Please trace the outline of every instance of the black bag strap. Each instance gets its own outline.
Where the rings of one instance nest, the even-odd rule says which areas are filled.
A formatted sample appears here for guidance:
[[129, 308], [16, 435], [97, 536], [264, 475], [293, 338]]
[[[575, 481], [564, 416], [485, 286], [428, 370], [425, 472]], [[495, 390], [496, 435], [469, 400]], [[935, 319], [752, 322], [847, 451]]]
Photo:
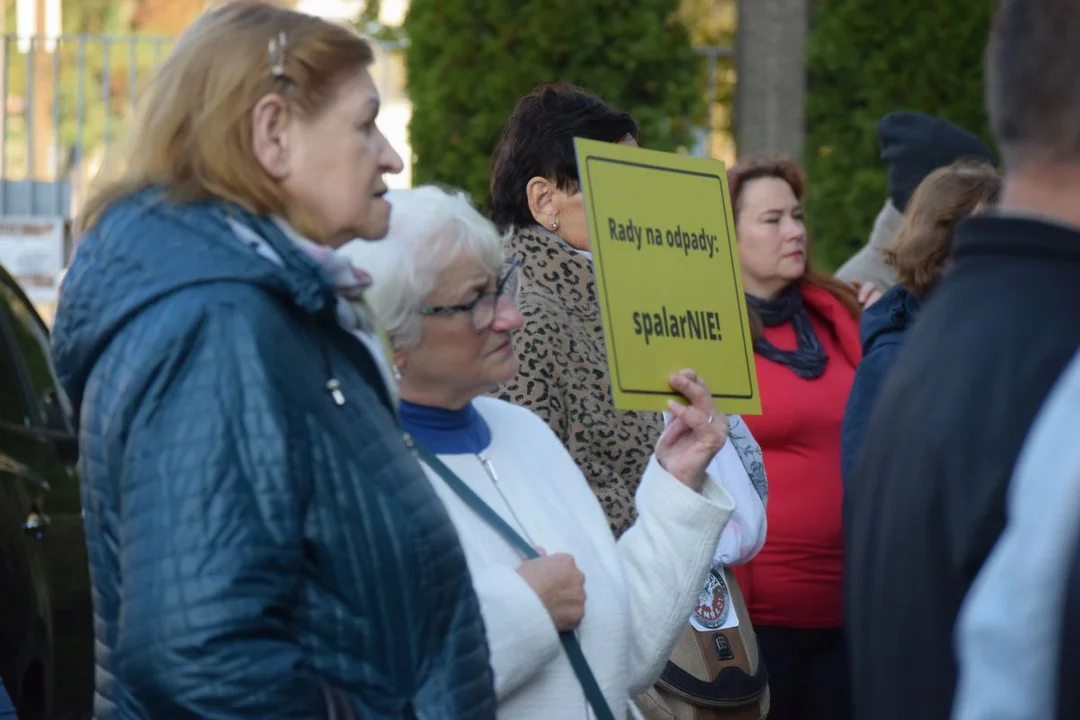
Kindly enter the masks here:
[[[536, 550], [463, 481], [429, 450], [411, 438], [406, 439], [421, 460], [439, 475], [461, 500], [497, 531], [527, 559], [540, 557]], [[594, 676], [574, 633], [567, 631], [559, 633], [561, 642], [575, 673], [598, 720], [615, 720], [613, 715]]]

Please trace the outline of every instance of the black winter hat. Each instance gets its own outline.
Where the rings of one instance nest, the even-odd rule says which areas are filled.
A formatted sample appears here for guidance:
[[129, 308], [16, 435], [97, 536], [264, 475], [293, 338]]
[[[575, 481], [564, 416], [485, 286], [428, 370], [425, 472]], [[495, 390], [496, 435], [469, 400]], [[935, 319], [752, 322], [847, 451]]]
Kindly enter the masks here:
[[878, 130], [882, 159], [888, 164], [888, 194], [894, 206], [903, 213], [918, 184], [934, 170], [965, 158], [979, 158], [996, 165], [996, 156], [977, 136], [947, 120], [917, 112], [902, 111], [889, 113], [879, 121]]

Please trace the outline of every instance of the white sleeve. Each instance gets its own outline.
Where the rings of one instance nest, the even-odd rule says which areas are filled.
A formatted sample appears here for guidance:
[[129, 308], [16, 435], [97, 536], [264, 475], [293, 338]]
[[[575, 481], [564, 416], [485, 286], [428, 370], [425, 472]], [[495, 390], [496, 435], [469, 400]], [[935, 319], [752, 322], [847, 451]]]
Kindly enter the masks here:
[[676, 640], [685, 625], [710, 567], [717, 542], [734, 509], [734, 501], [721, 485], [708, 477], [701, 493], [696, 493], [662, 468], [654, 456], [650, 460], [636, 495], [638, 521], [617, 541], [617, 551], [624, 569], [630, 614], [628, 667], [630, 671], [629, 685], [632, 695], [646, 691], [661, 673]]
[[[743, 564], [754, 558], [764, 545], [767, 537], [767, 517], [766, 513], [767, 481], [760, 447], [739, 415], [729, 415], [730, 429], [728, 439], [707, 468], [708, 474], [725, 489], [734, 500], [735, 509], [718, 542], [715, 554], [715, 561], [725, 566]], [[670, 414], [665, 412], [665, 422], [670, 422]]]
[[955, 640], [959, 675], [952, 720], [1024, 720], [1055, 717], [1059, 652], [1067, 582], [1080, 529], [1080, 443], [1076, 443], [1076, 430], [1080, 425], [1080, 355], [1047, 400], [1025, 444], [1010, 485], [1007, 512], [1007, 525], [967, 596], [957, 623]]
[[710, 477], [724, 488], [733, 499], [735, 506], [731, 519], [725, 528], [716, 547], [715, 560], [727, 567], [748, 562], [764, 547], [767, 531], [766, 508], [733, 444], [728, 441], [709, 465], [708, 470]]
[[537, 595], [517, 571], [509, 567], [496, 565], [486, 568], [474, 577], [474, 584], [480, 604], [490, 651], [490, 660], [494, 675], [496, 695], [500, 701], [530, 680], [533, 676], [557, 657], [561, 649], [558, 632], [547, 610]]

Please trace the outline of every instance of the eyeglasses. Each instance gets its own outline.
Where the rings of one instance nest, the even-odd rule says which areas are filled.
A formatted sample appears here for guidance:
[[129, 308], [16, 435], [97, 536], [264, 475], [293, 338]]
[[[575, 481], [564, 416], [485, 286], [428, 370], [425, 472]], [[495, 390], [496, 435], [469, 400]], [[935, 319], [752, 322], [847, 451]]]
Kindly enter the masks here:
[[506, 300], [512, 304], [516, 303], [519, 287], [519, 279], [518, 275], [519, 261], [515, 258], [510, 261], [507, 271], [499, 282], [495, 291], [482, 294], [474, 300], [468, 303], [451, 306], [431, 306], [425, 307], [420, 310], [421, 315], [441, 315], [446, 316], [467, 312], [471, 313], [472, 325], [477, 332], [481, 332], [490, 328], [494, 321], [498, 310], [500, 300]]

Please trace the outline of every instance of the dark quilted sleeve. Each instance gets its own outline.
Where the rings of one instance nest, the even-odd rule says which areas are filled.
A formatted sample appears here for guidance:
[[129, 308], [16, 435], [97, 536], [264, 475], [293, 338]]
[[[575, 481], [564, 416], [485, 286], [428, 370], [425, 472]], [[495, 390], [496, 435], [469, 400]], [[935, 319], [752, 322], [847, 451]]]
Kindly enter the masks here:
[[864, 357], [857, 368], [852, 387], [848, 397], [843, 419], [841, 441], [842, 479], [845, 489], [849, 486], [849, 481], [855, 474], [863, 443], [865, 432], [882, 385], [897, 357], [899, 345], [894, 343], [879, 345], [871, 349]]
[[542, 295], [524, 292], [518, 302], [525, 320], [524, 328], [515, 336], [519, 365], [518, 374], [495, 393], [501, 399], [527, 408], [541, 417], [565, 445], [571, 441], [571, 428], [568, 401], [569, 377], [569, 338], [559, 319], [559, 315]]
[[[289, 465], [290, 431], [281, 400], [258, 352], [257, 321], [227, 303], [189, 312], [190, 318], [170, 318], [172, 343], [132, 413], [131, 429], [123, 446], [119, 524], [121, 621], [116, 655], [123, 660], [117, 671], [150, 718], [317, 718], [326, 715], [317, 681], [301, 661], [301, 649], [290, 639], [287, 625], [303, 564], [304, 488]], [[118, 338], [109, 354], [114, 358], [147, 358], [139, 346], [154, 342], [154, 328], [136, 324]]]

